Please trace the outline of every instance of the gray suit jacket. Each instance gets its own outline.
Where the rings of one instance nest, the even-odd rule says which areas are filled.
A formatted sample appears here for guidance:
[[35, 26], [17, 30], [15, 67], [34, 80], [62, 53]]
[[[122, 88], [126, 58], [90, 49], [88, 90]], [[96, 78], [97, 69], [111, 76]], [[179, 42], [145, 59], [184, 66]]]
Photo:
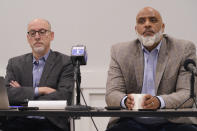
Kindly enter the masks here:
[[[67, 100], [68, 104], [71, 104], [73, 92], [74, 83], [73, 74], [73, 66], [71, 61], [69, 57], [58, 52], [55, 52], [51, 51], [46, 61], [40, 81], [39, 86], [45, 86], [53, 88], [57, 90], [56, 92], [50, 94], [44, 95], [38, 97], [34, 97], [33, 78], [32, 74], [33, 66], [33, 58], [32, 53], [31, 53], [16, 57], [10, 59], [7, 66], [7, 70], [5, 80], [6, 78], [6, 86], [8, 91], [8, 95], [10, 103], [20, 103], [27, 99], [30, 100]], [[65, 130], [68, 128], [66, 124], [68, 123], [65, 117], [47, 117], [47, 118], [59, 127]], [[14, 88], [9, 86], [9, 82], [12, 80], [18, 81], [21, 86], [21, 88]]]
[[[155, 85], [155, 91], [157, 96], [161, 96], [164, 100], [165, 104], [165, 108], [175, 108], [185, 101], [189, 97], [190, 91], [190, 78], [191, 74], [184, 69], [183, 64], [186, 59], [193, 59], [196, 63], [196, 49], [194, 44], [188, 41], [175, 39], [167, 35], [163, 35], [162, 44], [159, 52], [156, 70]], [[120, 43], [112, 46], [111, 51], [111, 60], [109, 69], [108, 74], [106, 94], [106, 102], [108, 106], [119, 106], [122, 99], [126, 94], [133, 93], [141, 93], [143, 84], [144, 62], [144, 58], [143, 53], [140, 42], [137, 40], [135, 40], [130, 42]], [[193, 118], [169, 118], [170, 121], [180, 123], [193, 123], [197, 124], [197, 119]], [[190, 101], [186, 102], [182, 107], [192, 107], [193, 103], [190, 99]], [[112, 118], [108, 124], [114, 123], [119, 119], [117, 118]]]

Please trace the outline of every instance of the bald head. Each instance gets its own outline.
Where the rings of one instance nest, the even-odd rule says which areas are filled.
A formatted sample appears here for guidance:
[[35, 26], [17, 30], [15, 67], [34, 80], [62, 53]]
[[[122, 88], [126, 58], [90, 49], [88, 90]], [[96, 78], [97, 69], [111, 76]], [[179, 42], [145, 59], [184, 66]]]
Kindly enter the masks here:
[[159, 12], [155, 9], [151, 7], [145, 7], [139, 11], [136, 17], [136, 22], [138, 18], [143, 15], [150, 15], [151, 14], [158, 17], [161, 21], [162, 23], [162, 18]]
[[37, 25], [35, 26], [39, 25], [43, 27], [45, 29], [51, 31], [51, 24], [49, 23], [50, 22], [44, 19], [38, 18], [35, 19], [29, 22], [28, 26], [27, 31], [30, 31], [32, 26]]
[[141, 42], [149, 51], [153, 49], [158, 45], [161, 40], [163, 36], [162, 34], [163, 34], [165, 26], [163, 23], [162, 18], [159, 12], [155, 9], [151, 7], [146, 7], [142, 9], [141, 9], [137, 15], [136, 18], [136, 27], [135, 25], [136, 32], [138, 36], [138, 38]]
[[148, 36], [152, 36], [156, 33], [157, 33], [161, 30], [162, 33], [164, 30], [165, 25], [163, 23], [162, 18], [159, 12], [153, 8], [151, 7], [146, 7], [142, 9], [141, 9], [137, 15], [136, 18], [136, 27], [135, 27], [137, 32], [141, 35], [145, 36], [144, 37]]
[[33, 55], [37, 60], [43, 56], [47, 53], [49, 52], [50, 48], [50, 44], [51, 42], [54, 38], [54, 32], [51, 31], [51, 26], [49, 22], [47, 20], [38, 18], [33, 20], [28, 24], [27, 31], [27, 39], [32, 49]]

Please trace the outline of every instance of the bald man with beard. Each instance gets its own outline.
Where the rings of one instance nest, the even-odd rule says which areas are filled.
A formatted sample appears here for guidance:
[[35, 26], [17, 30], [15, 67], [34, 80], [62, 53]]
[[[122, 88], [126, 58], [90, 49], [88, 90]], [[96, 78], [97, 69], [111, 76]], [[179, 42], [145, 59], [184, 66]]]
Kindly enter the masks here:
[[[138, 12], [136, 19], [136, 24], [135, 28], [137, 36], [137, 39], [129, 42], [119, 43], [111, 47], [111, 60], [109, 68], [106, 89], [106, 102], [108, 106], [120, 106], [129, 110], [132, 110], [135, 104], [133, 94], [145, 94], [143, 103], [142, 104], [143, 109], [174, 109], [177, 107], [190, 97], [190, 81], [191, 73], [186, 71], [183, 65], [185, 60], [190, 59], [194, 60], [196, 63], [196, 49], [194, 44], [189, 41], [177, 39], [162, 33], [164, 33], [165, 25], [159, 12], [151, 7], [145, 7]], [[119, 130], [128, 131], [172, 131], [176, 130], [181, 131], [196, 131], [197, 119], [193, 117], [181, 118], [176, 118], [172, 116], [172, 118], [154, 117], [143, 117], [121, 118], [111, 118], [108, 127], [107, 131], [121, 131]], [[180, 108], [192, 108], [193, 104], [193, 100], [189, 100]]]

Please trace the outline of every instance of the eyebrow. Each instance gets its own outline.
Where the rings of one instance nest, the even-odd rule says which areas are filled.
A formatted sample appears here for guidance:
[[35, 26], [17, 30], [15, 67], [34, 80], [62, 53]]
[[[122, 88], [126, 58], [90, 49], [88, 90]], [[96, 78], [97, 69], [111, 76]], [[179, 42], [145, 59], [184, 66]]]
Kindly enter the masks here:
[[42, 29], [50, 31], [49, 29], [41, 28], [37, 30], [33, 29], [32, 29], [27, 32], [31, 31], [35, 31], [44, 30]]
[[159, 19], [155, 16], [141, 16], [136, 19], [145, 18], [155, 18]]
[[138, 21], [141, 19], [155, 19], [159, 21], [160, 19], [155, 16], [150, 16], [146, 17], [140, 17], [135, 20]]

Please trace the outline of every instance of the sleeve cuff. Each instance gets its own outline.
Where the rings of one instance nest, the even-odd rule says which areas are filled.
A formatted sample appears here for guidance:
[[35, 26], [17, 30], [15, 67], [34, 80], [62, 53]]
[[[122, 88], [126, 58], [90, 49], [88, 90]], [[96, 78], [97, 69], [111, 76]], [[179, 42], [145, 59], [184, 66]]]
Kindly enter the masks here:
[[39, 96], [39, 94], [38, 87], [35, 87], [34, 94], [35, 92], [35, 97]]
[[125, 109], [127, 108], [125, 104], [125, 99], [128, 97], [127, 96], [123, 97], [123, 99], [121, 100], [121, 104], [120, 104], [122, 108], [126, 108]]
[[165, 103], [162, 97], [160, 96], [156, 96], [160, 101], [160, 105], [161, 103], [160, 108], [161, 109], [165, 107]]

